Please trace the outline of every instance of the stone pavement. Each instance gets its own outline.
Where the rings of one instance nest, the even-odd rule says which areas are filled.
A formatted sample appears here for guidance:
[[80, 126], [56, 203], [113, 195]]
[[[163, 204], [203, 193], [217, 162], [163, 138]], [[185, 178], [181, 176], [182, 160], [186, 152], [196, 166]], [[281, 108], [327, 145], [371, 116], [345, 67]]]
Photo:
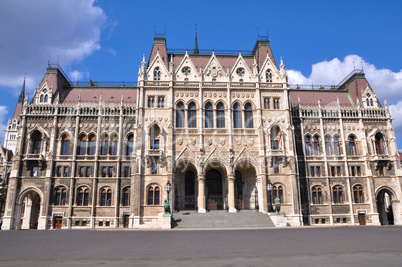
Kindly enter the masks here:
[[180, 211], [173, 214], [173, 219], [172, 228], [175, 229], [245, 229], [262, 228], [275, 227], [274, 224], [268, 215], [259, 212], [255, 210], [242, 210], [236, 213], [230, 213], [224, 210], [213, 210], [203, 214], [199, 214], [196, 210], [190, 210], [188, 211]]

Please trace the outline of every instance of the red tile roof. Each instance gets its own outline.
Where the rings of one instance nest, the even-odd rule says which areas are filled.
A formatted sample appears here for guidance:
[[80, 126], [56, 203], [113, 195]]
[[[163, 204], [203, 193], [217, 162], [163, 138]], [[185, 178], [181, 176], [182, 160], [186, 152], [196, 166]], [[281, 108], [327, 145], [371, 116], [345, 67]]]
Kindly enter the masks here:
[[123, 104], [136, 105], [137, 97], [137, 91], [135, 87], [106, 87], [108, 88], [93, 86], [91, 87], [74, 87], [63, 91], [60, 96], [61, 103], [72, 104], [77, 104], [80, 97], [81, 99], [81, 103], [98, 103], [102, 97], [102, 103], [107, 104], [120, 104], [123, 95]]
[[295, 106], [299, 104], [298, 99], [300, 96], [300, 104], [303, 106], [317, 106], [320, 99], [321, 101], [321, 106], [337, 106], [337, 98], [339, 98], [340, 106], [347, 107], [351, 107], [353, 106], [348, 97], [348, 93], [344, 91], [330, 90], [301, 90], [303, 89], [297, 90], [298, 89], [290, 91], [290, 101], [292, 106]]

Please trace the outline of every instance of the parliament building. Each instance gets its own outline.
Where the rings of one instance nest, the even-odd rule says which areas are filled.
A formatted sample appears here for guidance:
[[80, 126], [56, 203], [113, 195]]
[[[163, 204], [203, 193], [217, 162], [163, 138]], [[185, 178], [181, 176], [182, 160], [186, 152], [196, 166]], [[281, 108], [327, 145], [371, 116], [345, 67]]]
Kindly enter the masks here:
[[[268, 38], [259, 36], [252, 51], [209, 51], [199, 49], [196, 41], [194, 51], [168, 49], [165, 35], [156, 34], [148, 61], [144, 58], [140, 65], [136, 83], [71, 82], [58, 65], [49, 64], [43, 78], [30, 100], [26, 94], [24, 83], [13, 117], [9, 120], [3, 149], [13, 154], [10, 158], [7, 199], [3, 221], [3, 229], [150, 228], [161, 228], [164, 210], [163, 201], [169, 195], [164, 186], [169, 182], [172, 186], [169, 198], [172, 211], [192, 210], [203, 213], [215, 210], [232, 213], [248, 210], [255, 210], [274, 217], [275, 199], [280, 198], [282, 212], [288, 226], [319, 225], [375, 225], [402, 224], [400, 200], [402, 175], [395, 134], [387, 101], [382, 105], [366, 78], [363, 70], [354, 70], [337, 85], [316, 87], [299, 85], [289, 85], [285, 66], [281, 57], [278, 65], [272, 51]], [[6, 154], [2, 151], [2, 163]]]

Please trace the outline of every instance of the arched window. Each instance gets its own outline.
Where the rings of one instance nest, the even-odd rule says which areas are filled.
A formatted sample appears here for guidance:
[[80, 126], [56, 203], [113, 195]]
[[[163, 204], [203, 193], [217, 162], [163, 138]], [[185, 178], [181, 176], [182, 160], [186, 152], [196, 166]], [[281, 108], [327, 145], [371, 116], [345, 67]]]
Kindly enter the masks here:
[[109, 152], [110, 155], [115, 156], [117, 153], [118, 137], [117, 135], [113, 135], [111, 138], [111, 140]]
[[70, 137], [69, 135], [65, 134], [62, 137], [62, 144], [61, 155], [68, 155], [69, 153]]
[[366, 102], [367, 107], [370, 106], [370, 101], [367, 97]]
[[192, 102], [189, 104], [188, 111], [188, 127], [191, 128], [196, 128], [196, 106], [194, 102]]
[[384, 138], [382, 134], [383, 133], [378, 132], [375, 136], [375, 148], [376, 154], [383, 154], [385, 153], [384, 146]]
[[109, 188], [105, 188], [101, 189], [101, 201], [100, 206], [111, 206], [112, 192], [113, 191]]
[[253, 128], [253, 121], [252, 108], [251, 103], [250, 105], [249, 103], [245, 105], [245, 127], [248, 128]]
[[270, 69], [269, 68], [266, 72], [266, 81], [267, 83], [271, 83], [272, 81], [272, 73]]
[[370, 99], [370, 105], [373, 106], [374, 106], [373, 99]]
[[183, 128], [184, 126], [184, 104], [181, 102], [179, 102], [176, 106], [176, 127], [179, 128]]
[[107, 155], [108, 151], [109, 136], [106, 134], [105, 134], [102, 139], [101, 144], [101, 155]]
[[150, 139], [151, 143], [150, 144], [150, 148], [153, 150], [159, 150], [159, 143], [160, 129], [157, 125], [153, 125], [150, 130]]
[[58, 206], [62, 206], [66, 205], [66, 189], [63, 187], [57, 187], [55, 193], [55, 205]]
[[48, 95], [45, 95], [44, 100], [44, 102], [47, 102], [48, 100]]
[[213, 128], [213, 108], [211, 103], [207, 103], [205, 106], [205, 128]]
[[237, 103], [235, 103], [233, 107], [233, 118], [234, 128], [240, 128], [242, 127], [241, 118], [241, 109], [239, 104]]
[[221, 103], [220, 102], [217, 106], [216, 117], [216, 122], [217, 128], [225, 128], [225, 113], [224, 109], [225, 109], [223, 104]]
[[154, 97], [148, 97], [148, 108], [154, 108]]
[[320, 149], [319, 140], [319, 136], [315, 135], [313, 138], [314, 154], [316, 156], [320, 156]]
[[356, 140], [354, 136], [352, 135], [351, 134], [348, 138], [348, 145], [349, 151], [349, 155], [355, 156], [356, 154], [356, 144], [355, 140]]
[[276, 150], [282, 148], [281, 140], [282, 136], [281, 135], [280, 128], [276, 125], [271, 128], [271, 136], [270, 134], [271, 142], [271, 149]]
[[89, 137], [88, 154], [89, 155], [93, 155], [95, 154], [96, 142], [96, 136], [93, 134], [92, 133]]
[[314, 186], [312, 189], [312, 200], [313, 204], [322, 204], [322, 191], [321, 187], [317, 186]]
[[44, 96], [42, 94], [40, 97], [40, 102], [43, 103], [44, 101]]
[[325, 136], [325, 142], [326, 154], [327, 156], [331, 156], [332, 155], [331, 146], [331, 141], [330, 136], [326, 135], [328, 136]]
[[42, 135], [39, 131], [35, 131], [32, 136], [33, 146], [33, 151], [32, 149], [33, 154], [40, 154], [41, 150], [41, 147]]
[[81, 134], [83, 135], [80, 135], [78, 142], [78, 154], [81, 155], [85, 155], [86, 150], [87, 136], [85, 134]]
[[342, 186], [341, 186], [338, 185], [333, 187], [333, 200], [334, 204], [343, 204], [343, 190]]
[[134, 136], [133, 134], [129, 134], [127, 140], [127, 154], [128, 156], [132, 156], [133, 155], [134, 145]]
[[272, 195], [273, 193], [272, 198], [272, 203], [275, 203], [275, 199], [278, 198], [280, 199], [280, 203], [283, 203], [283, 189], [282, 185], [275, 185], [273, 186]]
[[88, 206], [89, 202], [89, 189], [86, 187], [81, 187], [77, 189], [77, 198], [76, 202], [77, 206]]
[[122, 205], [125, 206], [129, 206], [130, 204], [130, 187], [126, 187], [123, 189], [122, 200]]
[[334, 135], [333, 140], [334, 150], [334, 154], [335, 156], [339, 156], [340, 154], [339, 138], [338, 135]]
[[311, 150], [311, 138], [308, 134], [305, 138], [305, 150], [306, 156], [310, 156], [312, 155]]
[[159, 67], [156, 67], [154, 70], [154, 75], [153, 80], [159, 81], [161, 77], [161, 73]]
[[160, 201], [160, 190], [158, 186], [152, 187], [154, 186], [150, 186], [148, 189], [148, 205], [159, 205]]
[[361, 185], [356, 185], [353, 187], [354, 197], [354, 202], [357, 203], [364, 203], [364, 199], [363, 186]]

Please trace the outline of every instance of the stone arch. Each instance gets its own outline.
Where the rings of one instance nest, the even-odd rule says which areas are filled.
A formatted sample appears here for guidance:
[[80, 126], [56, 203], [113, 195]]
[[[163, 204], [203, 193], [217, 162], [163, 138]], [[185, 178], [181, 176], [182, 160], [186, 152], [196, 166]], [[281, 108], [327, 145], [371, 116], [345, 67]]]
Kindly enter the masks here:
[[173, 192], [172, 199], [174, 203], [173, 207], [177, 210], [193, 210], [197, 208], [198, 182], [199, 173], [199, 169], [196, 163], [193, 159], [183, 158], [176, 163], [174, 174], [173, 188]]
[[382, 225], [389, 225], [400, 224], [400, 216], [399, 214], [400, 210], [399, 203], [397, 195], [391, 187], [385, 186], [380, 186], [376, 191], [376, 197], [377, 209], [379, 216], [379, 220]]
[[208, 160], [204, 166], [203, 171], [205, 175], [205, 193], [206, 207], [208, 210], [219, 209], [228, 209], [228, 174], [232, 172], [231, 167], [222, 160], [218, 158], [213, 158]]
[[19, 195], [17, 199], [16, 212], [16, 229], [46, 229], [46, 219], [42, 222], [40, 217], [42, 212], [43, 206], [43, 199], [44, 199], [42, 191], [36, 187], [30, 187], [23, 190]]
[[240, 159], [235, 162], [233, 169], [234, 169], [235, 185], [235, 205], [236, 209], [259, 209], [260, 204], [258, 199], [263, 197], [258, 195], [261, 190], [258, 181], [258, 168], [252, 160], [246, 159]]

